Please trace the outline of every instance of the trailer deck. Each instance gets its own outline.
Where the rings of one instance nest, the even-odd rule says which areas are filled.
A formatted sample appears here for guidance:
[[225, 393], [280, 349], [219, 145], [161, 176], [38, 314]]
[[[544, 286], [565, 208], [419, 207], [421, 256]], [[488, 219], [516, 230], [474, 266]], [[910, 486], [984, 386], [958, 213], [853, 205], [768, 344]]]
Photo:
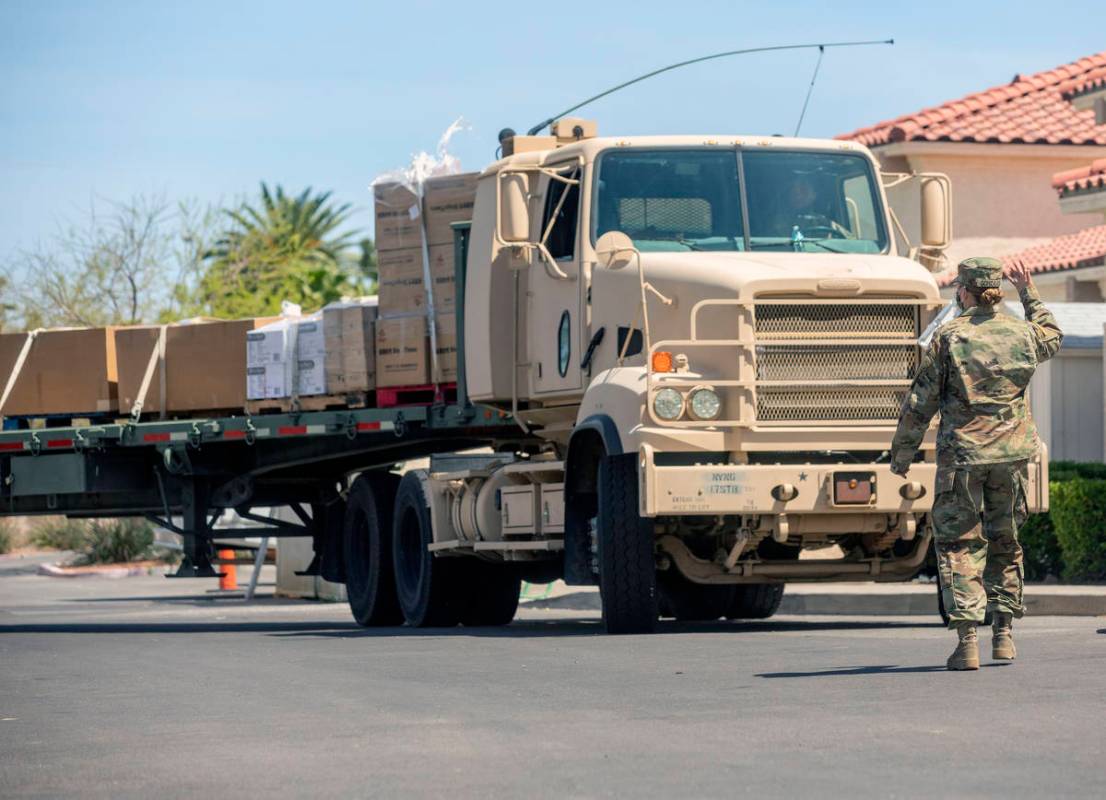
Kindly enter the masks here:
[[[524, 436], [508, 414], [486, 406], [456, 404], [318, 411], [0, 431], [0, 516], [51, 514], [85, 517], [142, 516], [184, 537], [184, 559], [177, 576], [213, 576], [210, 549], [214, 521], [224, 509], [233, 508], [244, 518], [264, 522], [270, 527], [243, 529], [242, 535], [314, 536], [317, 556], [327, 544], [340, 541], [329, 526], [341, 525], [340, 505], [346, 476], [358, 471], [390, 468], [401, 461], [481, 446]], [[278, 523], [252, 513], [252, 507], [291, 506], [302, 524]], [[220, 537], [237, 533], [220, 528]]]

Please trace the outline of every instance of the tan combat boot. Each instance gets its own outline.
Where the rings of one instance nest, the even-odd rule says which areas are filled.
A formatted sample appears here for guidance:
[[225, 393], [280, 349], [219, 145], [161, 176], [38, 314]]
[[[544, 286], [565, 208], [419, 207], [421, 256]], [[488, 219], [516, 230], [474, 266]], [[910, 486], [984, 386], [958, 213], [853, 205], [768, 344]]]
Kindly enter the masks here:
[[992, 658], [996, 660], [1013, 660], [1016, 656], [1016, 650], [1012, 634], [1013, 615], [1009, 612], [995, 611], [993, 616], [992, 629], [993, 633], [992, 646]]
[[980, 665], [978, 648], [977, 623], [973, 621], [958, 621], [953, 626], [959, 637], [959, 642], [957, 647], [947, 660], [947, 669], [956, 671], [963, 670], [978, 670]]

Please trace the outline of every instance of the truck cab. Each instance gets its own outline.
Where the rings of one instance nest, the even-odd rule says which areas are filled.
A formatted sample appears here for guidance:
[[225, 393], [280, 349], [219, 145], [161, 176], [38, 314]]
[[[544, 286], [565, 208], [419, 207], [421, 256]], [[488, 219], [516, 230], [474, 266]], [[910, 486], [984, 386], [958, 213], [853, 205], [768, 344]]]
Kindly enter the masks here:
[[[564, 576], [569, 583], [599, 583], [609, 629], [648, 630], [658, 610], [679, 617], [766, 616], [789, 580], [908, 580], [921, 569], [929, 544], [935, 441], [929, 434], [907, 479], [891, 474], [886, 456], [901, 405], [921, 357], [920, 336], [944, 303], [931, 273], [949, 239], [950, 188], [944, 175], [882, 176], [870, 151], [852, 142], [776, 137], [714, 136], [599, 137], [586, 120], [559, 120], [549, 136], [516, 137], [480, 178], [468, 246], [464, 332], [468, 390], [472, 399], [510, 413], [524, 431], [543, 443], [536, 455], [554, 469], [563, 508]], [[920, 181], [923, 238], [919, 246], [900, 253], [902, 229], [887, 203], [884, 183], [912, 179]]]

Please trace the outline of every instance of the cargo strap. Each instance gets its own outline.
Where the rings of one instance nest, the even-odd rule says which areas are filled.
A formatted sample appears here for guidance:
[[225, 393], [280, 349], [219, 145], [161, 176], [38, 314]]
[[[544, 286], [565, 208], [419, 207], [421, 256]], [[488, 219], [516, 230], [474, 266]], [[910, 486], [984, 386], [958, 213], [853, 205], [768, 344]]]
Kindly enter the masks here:
[[132, 422], [137, 423], [140, 419], [144, 404], [152, 379], [155, 368], [160, 366], [159, 373], [159, 419], [166, 419], [167, 382], [165, 358], [167, 325], [159, 326], [158, 337], [147, 364], [146, 370], [135, 401], [132, 406], [131, 416]]
[[299, 381], [300, 377], [298, 343], [299, 324], [301, 317], [287, 317], [284, 341], [284, 353], [285, 363], [289, 365], [290, 375], [289, 396], [291, 411], [300, 411], [299, 394]]
[[16, 360], [3, 392], [0, 396], [0, 413], [2, 413], [4, 407], [17, 381], [19, 375], [25, 363], [31, 349], [33, 342], [37, 336], [43, 329], [36, 329], [28, 332], [20, 352]]
[[430, 351], [430, 383], [437, 385], [440, 374], [438, 359], [436, 312], [432, 271], [429, 254], [428, 234], [424, 204], [424, 182], [420, 179], [415, 185], [421, 235], [421, 245], [424, 287], [426, 292], [427, 301], [426, 312]]

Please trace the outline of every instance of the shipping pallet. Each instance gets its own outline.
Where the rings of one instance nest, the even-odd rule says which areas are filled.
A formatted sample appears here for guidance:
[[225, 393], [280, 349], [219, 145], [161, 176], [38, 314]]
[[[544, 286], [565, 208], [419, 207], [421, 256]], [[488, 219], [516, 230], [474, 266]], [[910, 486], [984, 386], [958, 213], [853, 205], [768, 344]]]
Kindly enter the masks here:
[[[178, 411], [167, 411], [165, 420], [160, 420], [160, 413], [157, 409], [144, 411], [141, 416], [139, 422], [149, 422], [154, 423], [158, 422], [183, 421], [194, 419], [207, 419], [244, 416], [245, 411], [243, 407], [235, 408], [209, 409], [201, 409]], [[128, 424], [134, 421], [129, 414], [116, 416], [113, 421], [119, 424]]]
[[106, 414], [102, 413], [4, 416], [0, 428], [6, 431], [23, 430], [32, 430], [58, 428], [78, 428], [109, 424], [114, 420], [116, 414]]
[[[302, 396], [298, 398], [298, 411], [320, 411], [367, 408], [373, 407], [373, 392], [360, 391], [337, 394]], [[281, 398], [277, 399], [253, 400], [246, 402], [246, 412], [250, 415], [262, 415], [268, 413], [290, 413], [294, 410], [292, 398]]]
[[456, 402], [457, 394], [457, 383], [447, 383], [400, 387], [377, 387], [376, 392], [377, 408], [388, 408], [402, 406], [425, 406], [445, 403], [450, 404]]

